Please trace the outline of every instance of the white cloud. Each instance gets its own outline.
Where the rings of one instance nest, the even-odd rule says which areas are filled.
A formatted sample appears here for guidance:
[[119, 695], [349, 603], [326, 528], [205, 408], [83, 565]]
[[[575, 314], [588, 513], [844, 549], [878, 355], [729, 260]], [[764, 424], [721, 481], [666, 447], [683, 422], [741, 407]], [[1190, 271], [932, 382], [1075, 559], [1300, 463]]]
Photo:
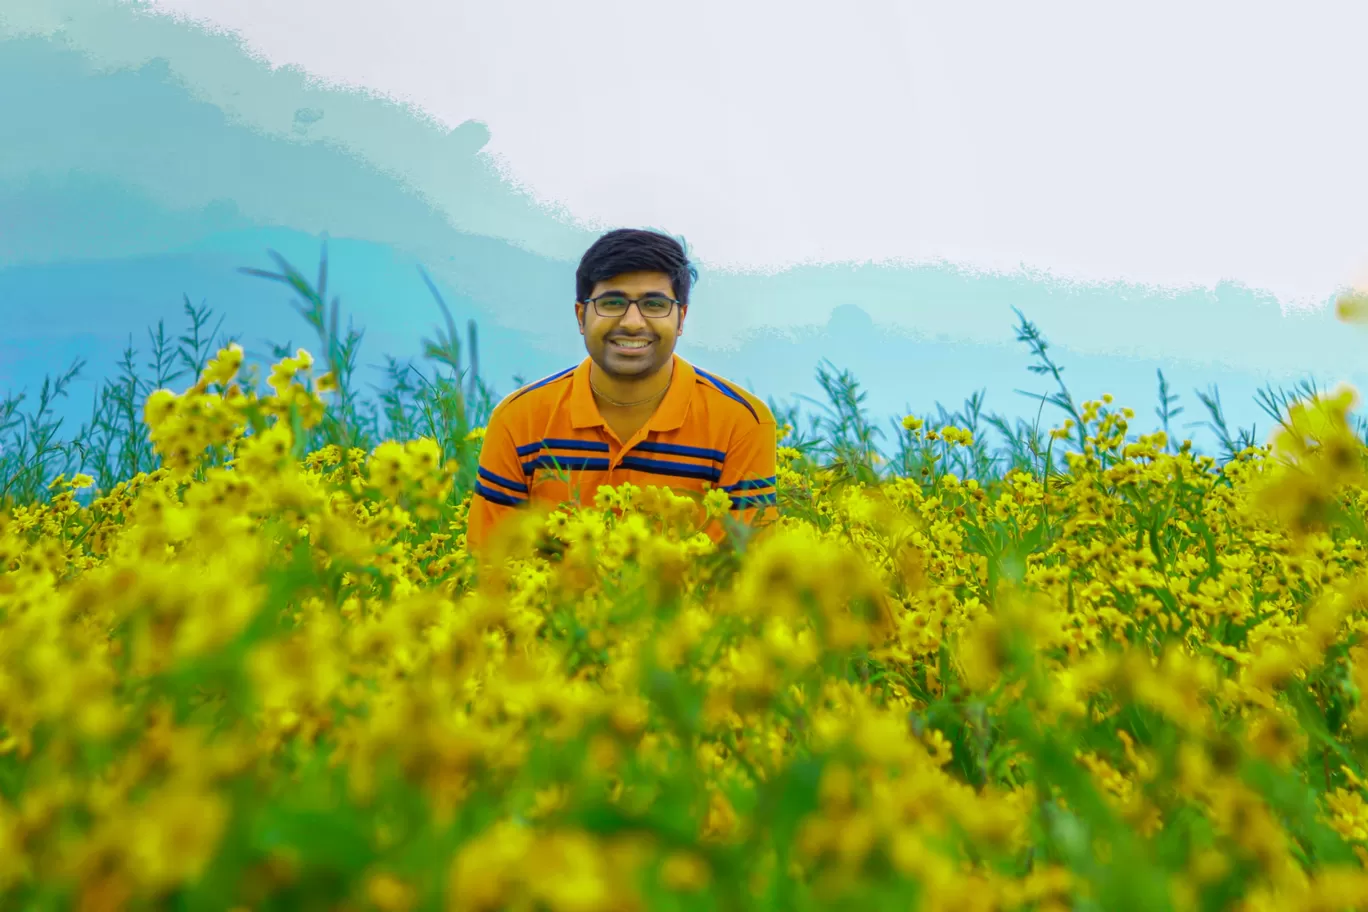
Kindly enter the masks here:
[[651, 224], [682, 234], [711, 268], [776, 268], [803, 260], [942, 259], [979, 268], [1013, 270], [1022, 265], [1084, 280], [1122, 279], [1170, 287], [1233, 280], [1271, 291], [1287, 304], [1322, 300], [1368, 266], [1368, 180], [1361, 155], [1368, 141], [1361, 45], [1368, 32], [1368, 4], [1158, 3], [1126, 8], [1097, 3], [931, 3], [698, 0], [683, 5], [621, 0], [403, 0], [142, 0], [157, 9], [232, 30], [273, 64], [299, 66], [326, 82], [353, 85], [409, 101], [448, 126], [476, 118], [491, 126], [490, 155], [526, 191], [592, 225]]

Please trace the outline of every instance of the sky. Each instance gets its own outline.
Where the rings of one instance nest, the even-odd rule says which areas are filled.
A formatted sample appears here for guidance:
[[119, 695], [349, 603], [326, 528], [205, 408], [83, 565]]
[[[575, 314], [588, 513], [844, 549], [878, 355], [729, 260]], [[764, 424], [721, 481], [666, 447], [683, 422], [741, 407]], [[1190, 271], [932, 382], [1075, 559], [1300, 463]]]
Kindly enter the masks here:
[[944, 262], [984, 270], [1036, 269], [1062, 278], [1181, 288], [1234, 281], [1274, 294], [1284, 309], [1321, 306], [1339, 289], [1368, 278], [1368, 179], [1361, 151], [1368, 145], [1362, 42], [1368, 31], [1368, 5], [1359, 3], [1153, 2], [1138, 6], [1084, 2], [935, 4], [872, 0], [836, 5], [808, 0], [696, 0], [687, 5], [617, 0], [492, 2], [412, 0], [380, 4], [326, 0], [128, 0], [139, 7], [229, 31], [270, 65], [298, 67], [315, 79], [400, 100], [449, 129], [474, 118], [489, 126], [488, 154], [504, 176], [545, 206], [580, 225], [668, 224], [711, 269], [774, 270], [799, 262]]

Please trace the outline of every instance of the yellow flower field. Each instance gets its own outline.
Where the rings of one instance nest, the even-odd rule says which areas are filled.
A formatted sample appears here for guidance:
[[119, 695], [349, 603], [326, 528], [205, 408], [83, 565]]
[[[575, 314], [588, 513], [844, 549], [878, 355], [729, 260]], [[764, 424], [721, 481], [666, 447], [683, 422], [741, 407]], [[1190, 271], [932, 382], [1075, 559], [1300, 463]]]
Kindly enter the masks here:
[[[528, 513], [483, 568], [466, 555], [453, 465], [431, 439], [301, 452], [335, 382], [303, 352], [276, 365], [265, 397], [237, 384], [242, 350], [224, 348], [190, 389], [151, 395], [144, 414], [163, 466], [79, 504], [90, 477], [59, 478], [51, 498], [0, 513], [0, 891], [5, 909], [756, 910], [1330, 910], [1368, 907], [1368, 703], [1365, 449], [1346, 424], [1352, 393], [1297, 404], [1277, 439], [1221, 467], [1158, 434], [1133, 437], [1130, 412], [1096, 400], [1060, 434], [1086, 442], [1062, 473], [981, 483], [943, 471], [864, 484], [781, 448], [781, 523], [718, 547], [698, 531], [701, 507], [661, 489], [603, 491], [594, 509]], [[970, 444], [970, 432], [906, 421], [908, 434], [942, 453]]]

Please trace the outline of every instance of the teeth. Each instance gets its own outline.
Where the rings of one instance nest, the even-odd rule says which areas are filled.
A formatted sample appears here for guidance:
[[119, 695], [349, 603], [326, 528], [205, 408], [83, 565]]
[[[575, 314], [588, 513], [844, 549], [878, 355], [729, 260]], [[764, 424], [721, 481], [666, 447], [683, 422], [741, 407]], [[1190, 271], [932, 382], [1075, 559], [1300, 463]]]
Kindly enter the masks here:
[[638, 340], [637, 341], [619, 340], [615, 340], [615, 344], [620, 347], [629, 348], [645, 348], [650, 342]]

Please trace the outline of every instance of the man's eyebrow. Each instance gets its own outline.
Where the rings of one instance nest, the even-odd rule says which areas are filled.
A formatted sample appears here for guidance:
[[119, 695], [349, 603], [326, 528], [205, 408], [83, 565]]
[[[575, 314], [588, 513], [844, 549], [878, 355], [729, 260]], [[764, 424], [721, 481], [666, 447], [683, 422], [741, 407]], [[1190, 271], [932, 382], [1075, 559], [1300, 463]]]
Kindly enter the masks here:
[[[610, 295], [619, 295], [625, 297], [630, 297], [625, 291], [618, 289], [608, 289], [592, 297], [602, 297]], [[665, 291], [654, 290], [643, 293], [642, 297], [660, 296], [661, 297], [671, 297]]]

